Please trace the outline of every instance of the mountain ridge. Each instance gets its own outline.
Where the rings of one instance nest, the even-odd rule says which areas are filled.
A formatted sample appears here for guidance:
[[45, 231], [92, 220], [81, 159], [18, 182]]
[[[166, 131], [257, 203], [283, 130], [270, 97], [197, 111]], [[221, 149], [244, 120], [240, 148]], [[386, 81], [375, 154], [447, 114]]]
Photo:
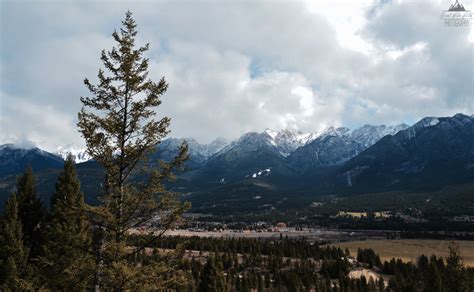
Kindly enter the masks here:
[[[272, 131], [268, 129], [261, 132], [248, 132], [235, 141], [217, 140], [204, 146], [193, 139], [187, 139], [190, 150], [189, 171], [179, 174], [177, 182], [169, 187], [188, 196], [194, 202], [226, 200], [230, 196], [233, 200], [246, 200], [256, 196], [263, 197], [258, 201], [270, 203], [274, 199], [292, 196], [315, 196], [323, 194], [353, 194], [379, 191], [427, 189], [474, 181], [474, 115], [457, 114], [451, 117], [426, 117], [411, 126], [401, 124], [393, 126], [365, 125], [352, 131], [343, 127], [329, 127], [317, 136], [295, 131]], [[63, 163], [61, 157], [36, 148], [22, 149], [11, 144], [0, 146], [0, 192], [2, 199], [14, 188], [15, 176], [23, 171], [30, 159], [45, 191], [53, 190], [55, 178]], [[101, 173], [100, 167], [93, 160], [77, 164], [79, 175], [84, 178], [83, 186], [91, 196], [99, 190]], [[183, 139], [171, 138], [163, 141], [157, 148], [152, 158], [165, 160], [172, 159]], [[6, 151], [17, 151], [8, 159]], [[295, 149], [292, 153], [286, 156], [288, 149]]]

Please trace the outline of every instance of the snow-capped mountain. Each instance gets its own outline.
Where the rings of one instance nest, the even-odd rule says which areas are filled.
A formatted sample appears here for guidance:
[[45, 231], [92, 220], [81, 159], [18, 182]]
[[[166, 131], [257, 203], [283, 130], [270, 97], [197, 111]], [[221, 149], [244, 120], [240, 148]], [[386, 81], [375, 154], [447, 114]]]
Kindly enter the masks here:
[[[159, 159], [170, 160], [177, 154], [178, 148], [185, 139], [187, 141], [189, 148], [189, 152], [193, 159], [202, 162], [220, 150], [228, 144], [227, 140], [222, 138], [218, 138], [208, 144], [201, 144], [192, 138], [169, 138], [162, 141], [157, 148], [157, 154]], [[56, 149], [55, 154], [60, 156], [64, 161], [70, 153], [72, 155], [76, 163], [82, 163], [91, 160], [92, 158], [87, 152], [85, 147], [80, 147], [72, 145], [68, 145], [64, 146], [61, 146]]]
[[369, 125], [365, 125], [351, 132], [350, 129], [343, 127], [336, 128], [330, 127], [314, 140], [299, 148], [288, 157], [288, 161], [292, 168], [298, 171], [303, 172], [310, 168], [332, 166], [341, 164], [356, 156], [363, 151], [373, 145], [386, 135], [393, 135], [409, 127], [403, 123], [399, 125], [392, 126], [378, 125], [380, 126]]
[[350, 134], [352, 138], [360, 143], [366, 148], [370, 147], [378, 141], [383, 137], [389, 135], [394, 135], [399, 132], [408, 128], [409, 126], [405, 124], [401, 124], [393, 126], [377, 125], [379, 126], [369, 125], [367, 124], [355, 130]]
[[230, 142], [227, 139], [220, 137], [218, 138], [217, 138], [208, 144], [205, 144], [205, 148], [203, 155], [207, 157], [208, 158], [217, 153], [227, 146]]
[[[256, 153], [263, 150], [269, 155], [274, 155], [277, 160], [287, 159], [291, 160], [298, 155], [303, 155], [300, 160], [311, 164], [317, 160], [321, 161], [321, 153], [325, 152], [334, 158], [321, 164], [328, 165], [341, 163], [351, 158], [372, 145], [384, 136], [394, 134], [409, 127], [404, 124], [393, 126], [379, 125], [381, 126], [366, 125], [351, 132], [348, 128], [341, 127], [339, 128], [331, 127], [319, 133], [315, 132], [303, 132], [286, 129], [278, 131], [267, 129], [261, 132], [251, 132], [243, 134], [240, 138], [231, 143], [223, 138], [218, 138], [208, 144], [202, 144], [191, 138], [170, 138], [162, 141], [157, 147], [153, 157], [169, 161], [177, 154], [178, 148], [185, 139], [189, 145], [190, 161], [189, 165], [193, 168], [201, 167], [214, 156], [225, 155], [225, 161], [229, 162], [232, 157], [236, 159], [247, 157], [249, 153]], [[84, 147], [70, 145], [58, 147], [54, 154], [65, 160], [68, 155], [72, 155], [76, 163], [81, 163], [91, 160]], [[414, 127], [428, 126], [436, 124], [436, 118], [426, 118], [417, 123]], [[318, 148], [332, 148], [328, 149], [311, 150], [307, 153], [302, 149], [317, 140], [319, 144]], [[300, 154], [289, 157], [298, 150]], [[4, 149], [16, 146], [8, 144]], [[264, 168], [268, 165], [261, 165], [259, 167]]]
[[195, 180], [201, 183], [225, 181], [226, 182], [245, 178], [252, 174], [260, 172], [265, 169], [271, 169], [272, 174], [281, 172], [285, 165], [284, 157], [275, 140], [277, 134], [269, 131], [264, 131], [260, 133], [250, 132], [245, 134], [225, 147], [220, 151], [208, 159], [199, 171]]
[[281, 174], [285, 175], [289, 172], [289, 168], [299, 173], [315, 167], [325, 167], [339, 165], [347, 161], [375, 143], [385, 135], [393, 134], [407, 127], [405, 124], [394, 126], [375, 126], [367, 125], [353, 131], [344, 127], [330, 127], [321, 132], [306, 133], [299, 131], [286, 130], [276, 131], [269, 129], [259, 132], [251, 132], [243, 134], [240, 138], [232, 142], [207, 160], [202, 164], [203, 180], [208, 179], [212, 181], [217, 181], [223, 178], [227, 181], [232, 179], [245, 177], [250, 173], [257, 173], [262, 169], [272, 168], [271, 176]]
[[42, 150], [36, 147], [30, 147], [26, 148], [12, 144], [0, 145], [0, 175], [22, 172], [28, 165], [32, 166], [33, 170], [39, 170], [49, 168], [53, 168], [62, 167], [63, 163], [62, 158], [51, 153]]
[[332, 166], [341, 164], [360, 153], [364, 148], [361, 144], [353, 139], [350, 134], [350, 129], [342, 127], [338, 128], [330, 127], [318, 137], [316, 139], [304, 146], [299, 148], [288, 157], [288, 163], [294, 170], [301, 173], [311, 168]]
[[157, 144], [156, 151], [151, 155], [156, 159], [158, 159], [166, 161], [170, 161], [178, 154], [178, 150], [181, 144], [186, 141], [188, 145], [189, 159], [187, 165], [194, 169], [198, 167], [213, 155], [221, 150], [228, 145], [228, 141], [222, 138], [218, 138], [214, 140], [208, 144], [202, 144], [198, 142], [192, 138], [169, 138], [164, 140], [158, 145]]
[[[186, 173], [181, 174], [177, 187], [180, 191], [193, 193], [193, 200], [199, 196], [207, 203], [214, 203], [218, 200], [231, 200], [233, 204], [253, 198], [265, 198], [272, 196], [294, 194], [313, 194], [343, 191], [349, 193], [411, 189], [442, 187], [474, 181], [474, 116], [459, 114], [450, 117], [425, 118], [408, 128], [403, 124], [395, 126], [381, 126], [365, 125], [352, 131], [343, 127], [331, 127], [320, 133], [305, 133], [287, 130], [279, 131], [266, 130], [261, 132], [251, 132], [230, 143], [222, 139], [218, 139], [208, 144], [201, 144], [193, 139], [187, 139], [191, 156]], [[8, 196], [15, 184], [16, 177], [29, 165], [33, 167], [41, 189], [50, 194], [63, 163], [61, 157], [36, 148], [8, 144], [0, 146], [0, 195]], [[100, 166], [88, 163], [78, 164], [78, 174], [83, 177], [82, 184], [85, 192], [93, 199], [100, 185]], [[154, 154], [161, 159], [174, 156], [183, 139], [168, 139], [159, 144]], [[68, 146], [57, 150], [62, 157], [71, 152], [79, 162], [87, 160], [80, 148]]]
[[424, 128], [435, 126], [440, 122], [439, 118], [433, 117], [426, 117], [415, 123], [411, 128], [410, 126], [409, 130], [405, 133], [409, 139], [417, 138], [416, 137], [418, 132]]
[[279, 152], [282, 156], [286, 157], [296, 150], [298, 148], [305, 145], [313, 140], [317, 137], [317, 133], [304, 133], [300, 131], [293, 131], [288, 129], [282, 130], [278, 132], [268, 129], [264, 131], [271, 138], [270, 142], [278, 148]]
[[352, 177], [353, 188], [364, 188], [371, 184], [373, 188], [377, 187], [381, 188], [393, 187], [398, 188], [410, 186], [416, 187], [442, 185], [451, 182], [473, 181], [474, 177], [474, 117], [462, 114], [457, 114], [451, 117], [424, 118], [412, 126], [392, 136], [388, 136], [378, 142], [356, 157], [347, 162], [340, 170], [341, 176], [349, 173]]
[[287, 157], [298, 148], [305, 145], [318, 137], [318, 133], [306, 133], [299, 131], [294, 131], [287, 129], [277, 131], [269, 129], [266, 129], [262, 132], [249, 132], [244, 134], [237, 140], [227, 145], [222, 151], [228, 151], [234, 148], [246, 151], [252, 151], [259, 147], [263, 147], [271, 149], [283, 157]]
[[92, 157], [86, 152], [86, 148], [70, 145], [66, 145], [68, 146], [61, 146], [57, 148], [55, 154], [59, 155], [64, 161], [66, 158], [70, 153], [73, 157], [76, 164], [88, 161], [92, 159]]
[[[229, 153], [233, 153], [230, 156], [237, 158], [242, 155], [246, 155], [247, 153], [256, 152], [260, 150], [266, 150], [270, 152], [278, 153], [278, 146], [274, 140], [272, 134], [274, 133], [267, 131], [265, 131], [260, 133], [256, 132], [249, 132], [244, 134], [238, 139], [232, 142], [226, 146], [220, 151], [215, 155], [216, 157], [226, 155], [229, 157]], [[212, 156], [211, 160], [215, 158]]]
[[[245, 134], [238, 140], [236, 144], [249, 143], [259, 144], [264, 143], [274, 147], [283, 157], [287, 157], [299, 148], [308, 144], [320, 137], [332, 136], [337, 137], [347, 137], [354, 140], [365, 148], [367, 148], [374, 144], [383, 137], [387, 135], [394, 135], [400, 131], [408, 128], [409, 126], [405, 124], [400, 124], [398, 125], [391, 126], [379, 125], [365, 125], [352, 131], [348, 128], [344, 127], [330, 127], [320, 133], [314, 132], [305, 133], [300, 131], [293, 131], [288, 129], [277, 131], [267, 129], [261, 133], [252, 133], [252, 135]], [[261, 140], [257, 142], [258, 138]]]
[[350, 129], [345, 127], [330, 127], [324, 131], [319, 137], [332, 136], [338, 137], [342, 137], [347, 135], [350, 133]]

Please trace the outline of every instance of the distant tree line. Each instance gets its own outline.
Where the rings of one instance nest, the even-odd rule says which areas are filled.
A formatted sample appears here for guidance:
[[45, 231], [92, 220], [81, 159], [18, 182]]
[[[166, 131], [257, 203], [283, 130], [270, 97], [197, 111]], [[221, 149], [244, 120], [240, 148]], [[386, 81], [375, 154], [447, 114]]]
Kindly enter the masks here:
[[[399, 259], [382, 262], [373, 249], [359, 249], [355, 257], [356, 263], [351, 262], [350, 251], [330, 246], [320, 246], [306, 241], [285, 238], [275, 239], [213, 238], [187, 237], [163, 237], [150, 247], [155, 255], [160, 255], [159, 249], [171, 249], [180, 248], [199, 251], [201, 256], [189, 258], [183, 261], [182, 269], [191, 269], [193, 287], [200, 291], [305, 291], [313, 289], [315, 291], [457, 291], [471, 291], [474, 287], [474, 269], [464, 267], [458, 248], [452, 243], [449, 247], [449, 256], [444, 260], [433, 255], [429, 258], [422, 254], [415, 262], [406, 263]], [[350, 278], [348, 273], [357, 267], [369, 269], [383, 275], [378, 281], [366, 277]], [[133, 236], [129, 238], [131, 244], [146, 239], [141, 236]], [[202, 252], [209, 252], [205, 257]]]
[[[280, 240], [270, 239], [263, 239], [257, 238], [253, 239], [243, 238], [224, 238], [220, 237], [208, 238], [194, 236], [189, 237], [172, 236], [174, 237], [162, 237], [148, 247], [155, 248], [174, 249], [180, 245], [189, 250], [194, 250], [216, 252], [243, 253], [254, 255], [276, 256], [283, 257], [308, 258], [312, 258], [316, 260], [333, 259], [344, 257], [347, 253], [340, 248], [332, 246], [321, 246], [314, 243], [310, 243], [304, 239], [289, 239], [283, 236]], [[128, 238], [131, 245], [138, 244], [142, 241], [146, 241], [146, 236], [135, 235]]]
[[[153, 240], [151, 235], [127, 234], [125, 238], [125, 246], [131, 247], [144, 246], [126, 260], [131, 270], [127, 272], [143, 271], [143, 267], [154, 269], [143, 277], [159, 277], [160, 286], [179, 291], [399, 291], [471, 291], [474, 287], [474, 269], [464, 267], [462, 259], [456, 246], [450, 246], [450, 255], [445, 259], [421, 255], [415, 263], [407, 263], [394, 259], [382, 263], [379, 256], [371, 249], [359, 249], [353, 263], [348, 250], [329, 246], [321, 246], [302, 239], [291, 239], [284, 237], [273, 239], [174, 237], [163, 237]], [[36, 193], [33, 173], [30, 167], [19, 179], [16, 189], [9, 199], [1, 219], [0, 246], [0, 291], [35, 290], [89, 290], [95, 288], [97, 267], [97, 252], [100, 248], [100, 243], [88, 218], [88, 208], [84, 203], [73, 161], [69, 156], [58, 179], [49, 210], [43, 206]], [[350, 271], [357, 268], [366, 268], [384, 275], [378, 279], [349, 277]], [[134, 283], [135, 288], [152, 289], [148, 280], [143, 283]], [[197, 250], [200, 255], [186, 256], [186, 250]]]

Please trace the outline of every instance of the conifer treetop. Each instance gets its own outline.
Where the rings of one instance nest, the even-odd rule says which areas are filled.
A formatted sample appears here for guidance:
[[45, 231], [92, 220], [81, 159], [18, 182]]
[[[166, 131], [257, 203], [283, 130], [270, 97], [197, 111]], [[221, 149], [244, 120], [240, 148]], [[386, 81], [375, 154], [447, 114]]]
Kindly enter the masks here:
[[[156, 83], [148, 77], [148, 59], [142, 56], [149, 48], [148, 44], [140, 47], [136, 46], [137, 27], [131, 13], [127, 11], [121, 29], [112, 34], [117, 45], [109, 51], [102, 51], [101, 60], [105, 69], [98, 69], [98, 82], [94, 84], [86, 78], [84, 83], [90, 92], [90, 97], [81, 97], [83, 106], [78, 115], [78, 127], [86, 142], [87, 152], [104, 168], [105, 176], [99, 206], [89, 208], [90, 216], [100, 238], [100, 260], [97, 284], [116, 289], [131, 289], [140, 283], [149, 282], [151, 287], [160, 287], [158, 281], [162, 263], [157, 263], [153, 266], [136, 267], [129, 259], [146, 248], [150, 243], [158, 238], [178, 219], [180, 214], [190, 206], [179, 201], [178, 194], [165, 188], [165, 183], [175, 179], [175, 172], [188, 157], [186, 143], [180, 146], [177, 156], [171, 161], [150, 161], [150, 155], [169, 132], [170, 118], [165, 116], [157, 119], [155, 110], [161, 103], [161, 96], [166, 92], [168, 85], [163, 77]], [[150, 240], [133, 248], [128, 247], [125, 239], [132, 229], [150, 223], [153, 218], [159, 218], [158, 224], [162, 230], [156, 233], [149, 231]]]

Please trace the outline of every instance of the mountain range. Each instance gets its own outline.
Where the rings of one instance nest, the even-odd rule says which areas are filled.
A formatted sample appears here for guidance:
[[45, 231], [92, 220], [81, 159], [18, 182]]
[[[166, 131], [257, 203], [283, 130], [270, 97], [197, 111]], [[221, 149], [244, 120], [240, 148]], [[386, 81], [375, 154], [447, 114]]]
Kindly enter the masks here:
[[50, 168], [55, 168], [62, 167], [63, 163], [63, 159], [59, 156], [42, 150], [36, 147], [27, 149], [11, 144], [0, 145], [0, 177], [5, 175], [16, 174], [23, 171], [28, 165], [32, 166], [34, 170], [38, 170]]
[[[152, 155], [156, 159], [171, 160], [177, 152], [178, 147], [185, 139], [189, 145], [190, 157], [187, 172], [180, 175], [178, 180], [172, 187], [184, 194], [199, 208], [207, 206], [225, 205], [231, 202], [251, 202], [257, 196], [262, 203], [270, 203], [293, 196], [315, 196], [334, 193], [347, 194], [392, 190], [408, 190], [440, 188], [444, 186], [474, 181], [474, 116], [457, 114], [451, 117], [427, 117], [411, 126], [401, 124], [393, 126], [377, 125], [365, 125], [352, 131], [343, 127], [331, 127], [319, 133], [305, 133], [291, 130], [254, 132], [246, 133], [236, 140], [230, 141], [219, 138], [208, 144], [201, 144], [191, 138], [187, 139], [169, 138], [160, 143]], [[59, 148], [56, 153], [49, 153], [38, 148], [24, 149], [11, 144], [0, 145], [0, 204], [14, 187], [14, 178], [30, 163], [38, 177], [39, 189], [46, 200], [62, 165], [64, 157], [71, 153], [76, 161], [83, 188], [89, 200], [93, 202], [100, 184], [100, 167], [87, 154], [85, 150], [71, 145]]]

